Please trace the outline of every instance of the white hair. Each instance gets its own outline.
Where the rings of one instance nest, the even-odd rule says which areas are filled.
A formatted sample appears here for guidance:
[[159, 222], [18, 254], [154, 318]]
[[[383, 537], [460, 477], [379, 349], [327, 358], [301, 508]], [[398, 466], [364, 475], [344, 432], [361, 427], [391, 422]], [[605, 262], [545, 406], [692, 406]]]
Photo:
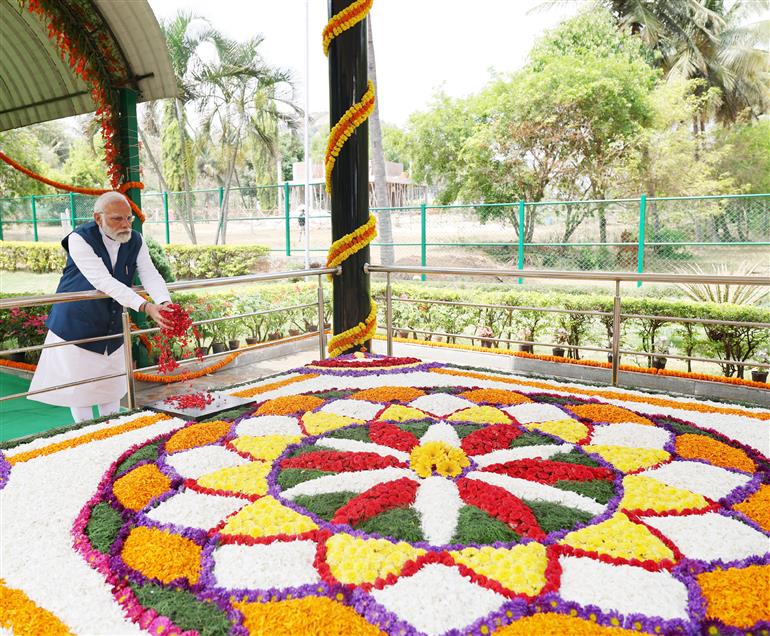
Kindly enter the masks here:
[[130, 205], [125, 195], [116, 191], [108, 191], [99, 196], [94, 203], [94, 212], [101, 214], [103, 214], [105, 207], [114, 202], [122, 202], [130, 211]]

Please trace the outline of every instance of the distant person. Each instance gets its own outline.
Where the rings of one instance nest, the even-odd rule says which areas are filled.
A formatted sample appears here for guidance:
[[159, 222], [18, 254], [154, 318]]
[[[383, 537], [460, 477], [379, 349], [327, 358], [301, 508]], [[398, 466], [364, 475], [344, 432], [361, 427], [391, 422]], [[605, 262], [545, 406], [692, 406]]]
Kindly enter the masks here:
[[304, 237], [306, 221], [305, 210], [304, 204], [299, 207], [298, 221], [299, 229], [299, 238], [301, 239]]
[[[162, 312], [162, 305], [170, 302], [170, 296], [164, 280], [152, 263], [146, 243], [141, 234], [132, 230], [133, 214], [125, 196], [117, 192], [108, 192], [97, 198], [94, 204], [94, 220], [78, 227], [60, 242], [69, 255], [56, 293], [98, 290], [112, 297], [104, 299], [61, 303], [53, 306], [46, 323], [49, 329], [45, 342], [47, 344], [122, 333], [122, 306], [145, 313], [161, 326], [169, 326]], [[123, 340], [119, 337], [114, 339], [44, 349], [30, 386], [30, 391], [125, 371]], [[121, 398], [127, 393], [126, 377], [117, 377], [32, 395], [28, 399], [53, 405], [70, 407], [75, 422], [92, 419], [92, 406], [97, 406], [101, 416], [118, 412]], [[145, 300], [130, 288], [135, 273], [157, 304]]]

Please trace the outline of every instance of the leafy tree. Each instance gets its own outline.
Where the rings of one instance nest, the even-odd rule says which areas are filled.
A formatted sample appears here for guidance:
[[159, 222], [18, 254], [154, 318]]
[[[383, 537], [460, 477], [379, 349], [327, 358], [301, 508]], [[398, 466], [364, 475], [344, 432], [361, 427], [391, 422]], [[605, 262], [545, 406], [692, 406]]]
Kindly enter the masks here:
[[95, 150], [86, 140], [78, 139], [71, 146], [69, 155], [60, 172], [60, 180], [66, 183], [80, 187], [103, 188], [109, 183], [100, 143]]
[[610, 9], [621, 27], [640, 36], [655, 54], [655, 63], [662, 68], [667, 77], [704, 80], [701, 90], [718, 89], [720, 98], [711, 112], [705, 108], [692, 119], [694, 134], [703, 134], [708, 116], [712, 113], [721, 123], [732, 124], [746, 108], [755, 116], [767, 111], [768, 104], [770, 60], [766, 49], [770, 28], [768, 20], [752, 21], [756, 14], [767, 10], [770, 5], [767, 0], [739, 0], [729, 3], [719, 0], [600, 0], [602, 4]]
[[401, 163], [404, 167], [405, 172], [411, 172], [411, 160], [409, 142], [409, 135], [405, 130], [395, 125], [384, 122], [382, 124], [383, 148], [386, 161]]
[[770, 120], [764, 119], [759, 121], [742, 121], [727, 129], [717, 131], [716, 136], [717, 146], [724, 149], [723, 153], [718, 164], [718, 170], [732, 176], [740, 189], [745, 192], [754, 193], [770, 193]]
[[[0, 133], [0, 148], [9, 156], [22, 165], [39, 174], [47, 172], [41, 158], [41, 143], [30, 126]], [[14, 197], [45, 193], [49, 190], [45, 185], [28, 177], [21, 172], [2, 164], [3, 168], [0, 172], [0, 197]]]

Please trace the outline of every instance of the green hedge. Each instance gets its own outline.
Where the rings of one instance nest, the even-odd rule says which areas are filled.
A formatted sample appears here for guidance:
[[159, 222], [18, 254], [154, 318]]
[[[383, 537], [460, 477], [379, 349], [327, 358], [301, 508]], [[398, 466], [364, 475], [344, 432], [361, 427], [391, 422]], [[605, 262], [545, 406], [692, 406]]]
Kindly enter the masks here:
[[[424, 338], [427, 331], [461, 334], [475, 337], [481, 327], [489, 327], [495, 337], [556, 343], [562, 337], [570, 355], [579, 357], [578, 346], [609, 346], [612, 330], [612, 316], [591, 316], [514, 310], [506, 308], [473, 308], [435, 304], [427, 302], [409, 303], [397, 302], [398, 298], [457, 301], [478, 304], [586, 310], [612, 311], [613, 299], [611, 295], [548, 293], [514, 290], [475, 291], [470, 289], [436, 288], [398, 283], [393, 285], [393, 324], [399, 332]], [[670, 341], [669, 353], [720, 359], [723, 375], [744, 377], [753, 360], [760, 360], [760, 350], [770, 348], [770, 330], [748, 326], [682, 324], [668, 320], [625, 318], [621, 325], [621, 348], [637, 349], [650, 354], [641, 363], [651, 364], [657, 347], [665, 337]], [[204, 295], [187, 292], [173, 293], [174, 300], [189, 308], [195, 321], [317, 301], [316, 282], [279, 283], [244, 286], [237, 291]], [[227, 321], [201, 326], [199, 345], [207, 350], [213, 342], [254, 337], [260, 342], [318, 328], [317, 309], [312, 307]], [[662, 298], [627, 297], [623, 301], [623, 313], [718, 320], [722, 321], [770, 323], [770, 309], [737, 305], [700, 303]], [[11, 348], [17, 339], [5, 328], [14, 322], [0, 311], [0, 347]], [[326, 282], [325, 321], [331, 320], [331, 286]], [[373, 283], [372, 292], [378, 299], [384, 295], [384, 284]], [[25, 332], [21, 338], [28, 345], [41, 338]], [[379, 326], [384, 327], [385, 302], [380, 302]]]
[[59, 243], [20, 242], [10, 241], [0, 241], [0, 271], [15, 271], [20, 270], [41, 273], [61, 271], [65, 265], [66, 259], [65, 252]]
[[[160, 254], [165, 254], [174, 278], [179, 279], [202, 279], [240, 275], [268, 270], [269, 247], [257, 245], [231, 246], [204, 246], [172, 245], [162, 246], [151, 240], [147, 240], [156, 263]], [[59, 243], [47, 243], [0, 241], [0, 271], [29, 271], [37, 273], [56, 272], [61, 271], [66, 261], [65, 253]]]

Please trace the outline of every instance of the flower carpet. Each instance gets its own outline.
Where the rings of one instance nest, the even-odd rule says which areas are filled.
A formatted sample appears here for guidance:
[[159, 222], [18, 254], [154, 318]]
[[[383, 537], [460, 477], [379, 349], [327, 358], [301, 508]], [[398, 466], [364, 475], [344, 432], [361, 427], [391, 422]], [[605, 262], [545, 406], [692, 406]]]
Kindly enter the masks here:
[[187, 422], [147, 410], [10, 448], [0, 453], [0, 629], [21, 634], [425, 634], [429, 635], [492, 634], [770, 634], [770, 411], [655, 394], [527, 378], [405, 358], [346, 355], [226, 391], [255, 401], [210, 421]]

